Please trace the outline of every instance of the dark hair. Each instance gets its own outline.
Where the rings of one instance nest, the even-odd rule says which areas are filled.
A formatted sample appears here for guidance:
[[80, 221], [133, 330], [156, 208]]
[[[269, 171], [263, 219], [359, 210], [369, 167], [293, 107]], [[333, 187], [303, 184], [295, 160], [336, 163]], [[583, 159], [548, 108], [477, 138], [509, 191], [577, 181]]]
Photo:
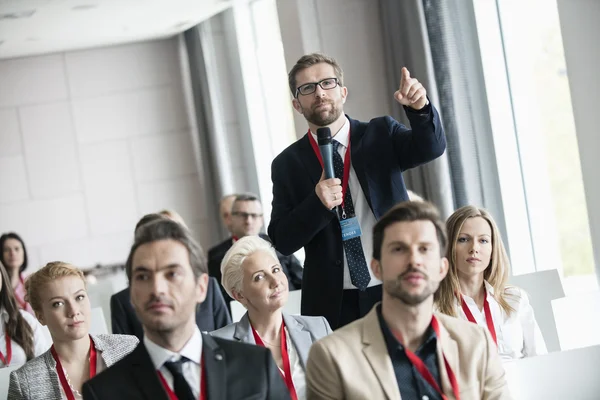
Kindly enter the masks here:
[[253, 193], [244, 193], [236, 195], [234, 202], [232, 204], [232, 210], [238, 202], [242, 202], [255, 201], [261, 202], [260, 201], [257, 195]]
[[203, 274], [208, 274], [207, 262], [203, 251], [201, 247], [193, 238], [190, 231], [182, 225], [172, 220], [161, 217], [160, 218], [140, 226], [135, 235], [135, 239], [126, 263], [126, 272], [129, 280], [131, 280], [133, 256], [138, 248], [142, 245], [162, 240], [174, 240], [184, 245], [188, 250], [190, 262], [194, 276], [198, 279]]
[[147, 214], [142, 217], [137, 223], [134, 230], [134, 234], [138, 231], [140, 227], [148, 223], [161, 219], [165, 219], [167, 218], [163, 215], [158, 213], [150, 213], [152, 214]]
[[0, 238], [0, 261], [3, 265], [7, 265], [4, 259], [4, 245], [7, 239], [13, 239], [17, 240], [21, 243], [23, 250], [23, 264], [20, 266], [19, 271], [20, 273], [24, 271], [27, 267], [28, 263], [28, 258], [26, 248], [24, 242], [20, 236], [13, 232], [3, 234]]
[[327, 63], [333, 67], [338, 81], [339, 86], [343, 86], [343, 72], [340, 66], [334, 58], [320, 53], [311, 53], [301, 57], [292, 68], [288, 74], [288, 80], [289, 88], [293, 96], [296, 97], [297, 84], [296, 75], [301, 71], [314, 65], [322, 63]]
[[398, 222], [431, 221], [435, 227], [440, 248], [440, 253], [441, 257], [445, 256], [447, 241], [447, 237], [444, 223], [440, 218], [438, 210], [432, 203], [426, 202], [421, 202], [407, 201], [398, 204], [389, 210], [375, 225], [373, 229], [373, 258], [377, 260], [381, 260], [381, 249], [383, 244], [385, 229], [391, 225]]
[[34, 358], [34, 345], [33, 332], [32, 328], [22, 315], [18, 307], [14, 292], [7, 272], [3, 265], [0, 265], [0, 272], [2, 279], [2, 283], [0, 287], [0, 309], [2, 308], [8, 313], [8, 321], [6, 325], [7, 334], [17, 343], [21, 346], [25, 353], [28, 361]]

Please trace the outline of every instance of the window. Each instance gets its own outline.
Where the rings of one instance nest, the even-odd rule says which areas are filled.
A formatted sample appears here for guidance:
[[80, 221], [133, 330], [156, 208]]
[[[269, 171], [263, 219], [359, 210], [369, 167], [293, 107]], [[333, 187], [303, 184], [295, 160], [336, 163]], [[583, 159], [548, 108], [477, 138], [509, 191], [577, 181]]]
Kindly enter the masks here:
[[563, 278], [566, 293], [597, 289], [591, 239], [576, 134], [556, 0], [474, 0], [479, 39], [499, 169], [513, 271], [515, 275], [549, 269], [557, 269]]

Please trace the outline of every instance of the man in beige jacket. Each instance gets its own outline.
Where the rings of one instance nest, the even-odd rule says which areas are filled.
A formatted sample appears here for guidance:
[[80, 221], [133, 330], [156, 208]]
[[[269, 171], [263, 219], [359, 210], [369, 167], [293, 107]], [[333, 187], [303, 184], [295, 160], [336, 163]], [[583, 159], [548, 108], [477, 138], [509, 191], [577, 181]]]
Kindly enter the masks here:
[[383, 299], [368, 315], [313, 344], [306, 367], [307, 399], [391, 399], [395, 400], [472, 399], [510, 399], [502, 365], [497, 350], [489, 332], [473, 323], [433, 313], [433, 295], [448, 271], [448, 262], [445, 256], [447, 240], [444, 226], [435, 207], [429, 203], [405, 202], [394, 207], [379, 220], [373, 231], [374, 252], [371, 267], [375, 276], [383, 282]]

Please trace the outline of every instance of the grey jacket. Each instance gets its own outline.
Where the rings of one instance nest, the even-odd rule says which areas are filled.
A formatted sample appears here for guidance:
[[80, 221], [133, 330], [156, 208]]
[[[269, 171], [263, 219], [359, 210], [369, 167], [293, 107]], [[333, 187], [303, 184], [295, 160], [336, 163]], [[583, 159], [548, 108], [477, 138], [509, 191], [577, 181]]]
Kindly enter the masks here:
[[[305, 370], [310, 348], [314, 342], [330, 334], [332, 331], [328, 322], [324, 317], [318, 317], [283, 314], [283, 318], [291, 340], [299, 356], [302, 365]], [[239, 321], [210, 333], [210, 335], [221, 338], [236, 341], [252, 344], [256, 344], [251, 328], [247, 312]]]
[[[59, 380], [56, 370], [56, 363], [49, 349], [48, 351], [31, 360], [21, 367], [10, 374], [10, 380], [8, 396], [8, 400], [61, 400], [61, 392]], [[115, 363], [134, 350], [139, 341], [136, 336], [124, 335], [101, 334], [99, 335], [91, 335], [96, 349], [100, 354], [107, 368]]]

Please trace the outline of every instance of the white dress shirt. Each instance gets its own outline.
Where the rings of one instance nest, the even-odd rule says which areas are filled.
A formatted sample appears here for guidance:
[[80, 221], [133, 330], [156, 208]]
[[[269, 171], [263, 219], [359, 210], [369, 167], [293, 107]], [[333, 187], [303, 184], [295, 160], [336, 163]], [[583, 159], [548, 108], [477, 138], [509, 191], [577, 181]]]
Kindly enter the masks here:
[[[361, 239], [362, 246], [371, 279], [368, 287], [380, 285], [381, 281], [374, 277], [370, 267], [370, 261], [372, 257], [372, 230], [377, 221], [368, 203], [352, 164], [350, 168], [349, 182], [350, 192], [353, 202], [355, 212], [362, 232]], [[350, 121], [345, 117], [345, 123], [333, 138], [334, 140], [339, 141], [338, 152], [344, 161], [350, 139]], [[356, 289], [351, 280], [345, 250], [343, 255], [344, 265], [344, 272], [343, 289]], [[315, 133], [311, 132], [312, 137], [317, 141], [317, 137]]]
[[143, 341], [156, 370], [160, 371], [170, 388], [174, 391], [174, 380], [172, 375], [164, 364], [167, 362], [177, 361], [183, 356], [191, 361], [183, 364], [183, 374], [195, 397], [199, 397], [200, 392], [202, 345], [202, 336], [199, 329], [195, 327], [194, 333], [179, 353], [175, 353], [160, 346], [151, 341], [145, 334]]
[[[45, 336], [42, 330], [42, 326], [34, 316], [28, 312], [23, 310], [19, 310], [22, 316], [31, 327], [33, 332], [34, 352], [34, 358], [44, 353], [49, 349], [50, 345], [47, 341]], [[22, 347], [11, 338], [12, 357], [9, 366], [21, 366], [27, 362], [27, 357]], [[3, 308], [0, 311], [0, 324], [1, 328], [0, 335], [0, 350], [5, 357], [7, 356], [6, 341], [6, 326], [9, 316], [7, 311]], [[0, 368], [5, 366], [0, 364]]]
[[[527, 294], [521, 289], [510, 285], [505, 290], [507, 302], [514, 310], [509, 317], [493, 296], [494, 289], [488, 282], [484, 280], [488, 300], [496, 333], [498, 348], [502, 361], [506, 361], [543, 354], [547, 353], [545, 342], [534, 316], [534, 312], [529, 302]], [[474, 300], [470, 297], [463, 295], [465, 302], [478, 324], [487, 329], [487, 324], [484, 311], [479, 309]], [[463, 319], [468, 320], [458, 300], [456, 304], [459, 317]]]

